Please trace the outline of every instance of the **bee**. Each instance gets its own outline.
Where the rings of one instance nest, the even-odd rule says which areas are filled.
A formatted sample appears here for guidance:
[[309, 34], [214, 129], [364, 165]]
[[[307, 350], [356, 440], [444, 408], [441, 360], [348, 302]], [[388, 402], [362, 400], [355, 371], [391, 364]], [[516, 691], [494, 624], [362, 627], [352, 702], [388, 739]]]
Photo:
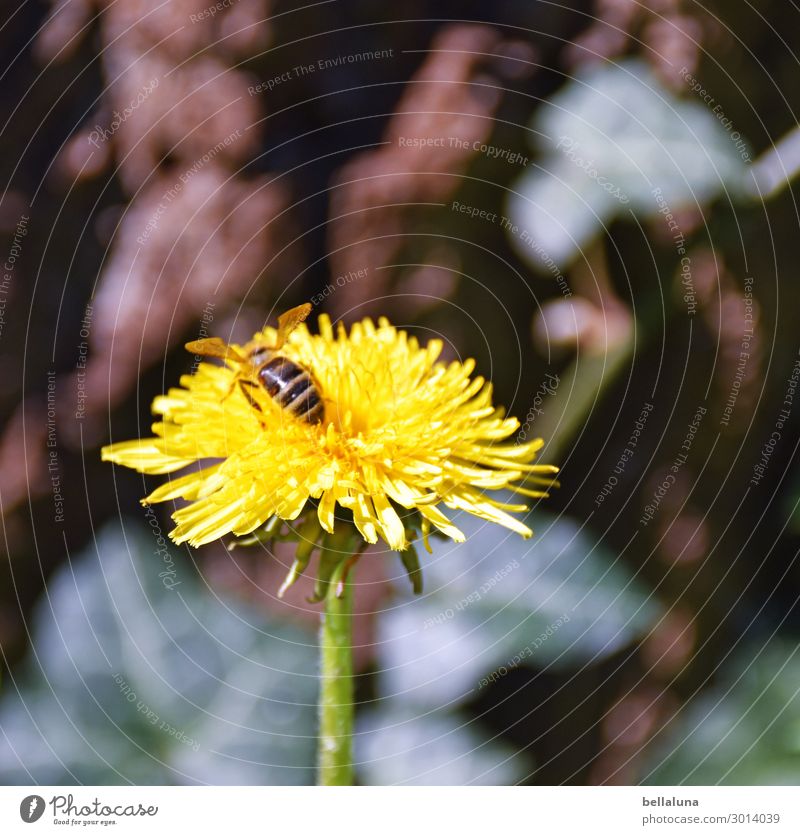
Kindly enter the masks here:
[[254, 388], [262, 387], [277, 405], [286, 412], [310, 424], [318, 423], [323, 420], [325, 410], [317, 382], [309, 371], [280, 352], [292, 331], [307, 318], [312, 308], [309, 302], [286, 311], [279, 317], [277, 334], [274, 344], [256, 343], [245, 355], [216, 336], [186, 343], [187, 350], [198, 355], [215, 357], [236, 362], [239, 366], [233, 386], [238, 384], [242, 392], [252, 406], [259, 411], [264, 412], [250, 392]]

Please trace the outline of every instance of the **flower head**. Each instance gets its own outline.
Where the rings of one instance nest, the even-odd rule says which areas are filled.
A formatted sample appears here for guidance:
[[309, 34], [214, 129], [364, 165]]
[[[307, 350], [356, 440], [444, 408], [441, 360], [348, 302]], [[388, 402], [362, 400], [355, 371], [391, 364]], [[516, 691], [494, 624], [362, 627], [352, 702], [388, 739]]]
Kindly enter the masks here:
[[[415, 530], [439, 532], [459, 542], [465, 538], [442, 509], [463, 510], [529, 537], [531, 530], [512, 514], [528, 510], [524, 504], [503, 504], [487, 494], [503, 488], [531, 497], [544, 497], [557, 468], [532, 463], [544, 442], [507, 442], [520, 424], [492, 405], [491, 385], [480, 377], [471, 378], [475, 361], [440, 363], [441, 341], [432, 340], [425, 346], [381, 318], [376, 326], [369, 318], [353, 325], [350, 332], [320, 315], [318, 335], [301, 323], [290, 335], [279, 353], [309, 372], [324, 402], [324, 419], [314, 425], [284, 410], [261, 385], [239, 384], [245, 374], [240, 361], [226, 360], [223, 366], [202, 362], [195, 373], [181, 378], [181, 387], [155, 399], [152, 410], [162, 419], [152, 426], [156, 437], [113, 444], [102, 449], [102, 458], [147, 473], [169, 473], [200, 463], [200, 468], [160, 486], [143, 501], [149, 503], [181, 498], [190, 503], [174, 513], [173, 541], [201, 545], [228, 534], [245, 535], [274, 520], [292, 521], [313, 511], [313, 524], [327, 534], [351, 519], [367, 544], [383, 540], [391, 549], [406, 550]], [[230, 346], [241, 358], [262, 346], [275, 345], [276, 331], [268, 327], [245, 346]]]

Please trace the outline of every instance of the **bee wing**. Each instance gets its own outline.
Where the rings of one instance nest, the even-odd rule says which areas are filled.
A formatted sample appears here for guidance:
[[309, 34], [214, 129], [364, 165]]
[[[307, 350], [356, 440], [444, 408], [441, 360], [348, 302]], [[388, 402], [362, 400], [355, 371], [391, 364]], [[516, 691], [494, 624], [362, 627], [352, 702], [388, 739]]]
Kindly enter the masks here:
[[308, 317], [312, 309], [311, 303], [304, 303], [285, 312], [279, 317], [278, 321], [279, 325], [277, 335], [275, 349], [282, 347], [291, 332]]
[[210, 337], [186, 343], [185, 347], [190, 352], [198, 355], [215, 357], [227, 360], [233, 360], [242, 363], [247, 362], [246, 358], [231, 346], [226, 344], [223, 340], [217, 337]]

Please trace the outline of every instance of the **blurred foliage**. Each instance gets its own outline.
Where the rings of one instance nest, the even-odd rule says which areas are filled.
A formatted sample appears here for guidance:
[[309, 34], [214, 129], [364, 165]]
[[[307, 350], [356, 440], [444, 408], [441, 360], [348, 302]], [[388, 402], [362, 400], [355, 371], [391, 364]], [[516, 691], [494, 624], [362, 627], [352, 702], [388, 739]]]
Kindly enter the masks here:
[[38, 605], [32, 620], [32, 656], [7, 685], [0, 706], [0, 779], [3, 783], [94, 784], [144, 783], [149, 784], [306, 784], [314, 782], [317, 654], [314, 635], [270, 618], [212, 593], [185, 563], [179, 563], [167, 586], [159, 575], [165, 564], [144, 527], [128, 521], [121, 530], [110, 526], [99, 535], [95, 547], [66, 564], [49, 582], [47, 595]]
[[[525, 759], [502, 754], [495, 741], [480, 740], [480, 723], [468, 727], [469, 705], [480, 691], [517, 668], [564, 672], [580, 670], [629, 647], [652, 626], [659, 608], [622, 564], [573, 522], [538, 513], [527, 521], [537, 530], [533, 541], [497, 533], [494, 526], [464, 515], [457, 520], [468, 540], [459, 546], [435, 540], [432, 554], [425, 561], [423, 595], [386, 609], [378, 628], [378, 678], [375, 703], [365, 717], [360, 741], [362, 768], [368, 782], [379, 784], [390, 775], [413, 782], [489, 783], [527, 780]], [[456, 732], [460, 721], [464, 727], [463, 737]], [[453, 770], [443, 768], [449, 757]]]
[[463, 545], [436, 544], [424, 570], [425, 594], [386, 611], [379, 625], [381, 662], [385, 669], [380, 695], [431, 704], [451, 704], [468, 698], [483, 679], [543, 635], [547, 636], [529, 658], [539, 668], [570, 669], [598, 661], [620, 650], [647, 632], [659, 608], [623, 565], [572, 521], [537, 513], [529, 522], [537, 533], [529, 542], [511, 534], [499, 536], [490, 524], [463, 517], [457, 522], [468, 537]]
[[525, 778], [531, 768], [530, 757], [509, 744], [493, 739], [474, 722], [465, 717], [446, 713], [419, 714], [413, 708], [397, 705], [395, 709], [382, 709], [369, 713], [359, 725], [356, 746], [359, 773], [365, 785], [511, 785]]
[[[472, 356], [530, 437], [546, 435], [545, 459], [562, 464], [562, 487], [533, 518], [537, 538], [528, 544], [473, 526], [473, 542], [420, 555], [426, 585], [421, 599], [410, 600], [405, 575], [361, 624], [359, 774], [362, 782], [791, 782], [797, 736], [794, 670], [800, 593], [796, 403], [759, 486], [747, 486], [775, 424], [797, 354], [797, 184], [792, 183], [763, 203], [742, 192], [744, 168], [731, 132], [679, 73], [685, 65], [747, 144], [759, 170], [788, 162], [772, 148], [796, 133], [800, 94], [791, 46], [798, 20], [796, 4], [770, 0], [758, 4], [581, 0], [567, 4], [410, 1], [400, 22], [391, 7], [361, 2], [303, 3], [235, 4], [212, 21], [181, 26], [206, 0], [174, 0], [134, 26], [139, 5], [72, 0], [67, 17], [82, 35], [47, 25], [47, 4], [23, 4], [0, 29], [9, 117], [0, 136], [0, 233], [5, 256], [23, 213], [31, 217], [8, 294], [0, 350], [4, 371], [0, 480], [5, 558], [0, 579], [0, 648], [3, 654], [0, 779], [27, 782], [311, 782], [316, 658], [312, 632], [272, 599], [286, 564], [260, 585], [272, 563], [206, 548], [178, 561], [181, 585], [169, 592], [158, 577], [162, 565], [147, 532], [114, 521], [146, 492], [142, 478], [101, 465], [96, 448], [109, 439], [136, 437], [151, 421], [148, 404], [192, 365], [179, 343], [208, 334], [245, 337], [280, 310], [321, 293], [349, 266], [366, 267], [370, 277], [327, 296], [317, 309], [347, 320], [378, 311], [425, 339], [437, 333], [453, 355]], [[142, 82], [171, 68], [170, 82], [94, 156], [86, 157], [86, 131], [134, 99]], [[231, 142], [192, 179], [139, 259], [136, 237], [165, 193], [215, 145], [241, 127], [245, 142]], [[324, 58], [377, 49], [393, 49], [393, 59], [340, 65], [251, 95], [247, 89]], [[699, 405], [707, 409], [679, 475], [648, 526], [639, 520], [679, 454]], [[55, 376], [56, 452], [66, 520], [54, 525], [47, 409], [51, 370]], [[76, 365], [83, 356], [82, 322], [99, 298], [88, 342], [92, 410], [76, 421]], [[675, 216], [691, 262], [691, 313], [674, 236], [651, 190], [657, 186]], [[401, 572], [397, 559], [368, 554], [372, 585]], [[755, 331], [740, 375], [746, 285], [751, 287]], [[468, 148], [400, 148], [398, 136], [466, 141]], [[621, 473], [617, 470], [644, 402], [654, 409]], [[539, 241], [553, 268], [497, 220], [509, 218]], [[630, 199], [624, 205], [575, 162], [588, 163]], [[214, 77], [177, 117], [175, 85], [193, 89]], [[514, 560], [518, 564], [478, 598], [461, 605]], [[739, 396], [729, 423], [720, 420], [735, 382]], [[558, 390], [537, 399], [541, 382], [556, 373]], [[453, 200], [484, 212], [484, 219], [451, 210]], [[595, 500], [613, 473], [619, 480], [601, 505]]]
[[[580, 72], [538, 109], [530, 129], [540, 153], [540, 164], [524, 175], [510, 197], [509, 216], [543, 248], [545, 254], [565, 268], [617, 216], [627, 217], [630, 211], [652, 218], [660, 209], [653, 192], [658, 188], [669, 210], [703, 205], [723, 192], [734, 198], [743, 196], [747, 167], [719, 120], [699, 101], [678, 98], [666, 88], [643, 61], [629, 60]], [[513, 243], [534, 269], [546, 271], [540, 255], [519, 234], [510, 236]]]
[[[126, 520], [123, 529], [107, 528], [88, 552], [78, 556], [53, 577], [32, 621], [32, 655], [0, 700], [0, 780], [6, 783], [198, 783], [289, 784], [313, 782], [317, 688], [315, 636], [216, 595], [177, 554], [161, 554], [141, 524]], [[366, 783], [506, 784], [527, 779], [531, 758], [476, 723], [463, 708], [483, 677], [512, 662], [514, 655], [541, 641], [519, 664], [575, 670], [629, 645], [650, 625], [657, 612], [625, 570], [568, 521], [536, 516], [541, 535], [531, 543], [517, 538], [498, 541], [493, 528], [469, 517], [458, 521], [471, 538], [458, 547], [437, 540], [425, 576], [429, 591], [420, 598], [399, 602], [385, 613], [380, 624], [378, 700], [365, 712], [357, 740], [360, 779]]]
[[767, 640], [762, 644], [750, 643], [736, 650], [732, 658], [726, 661], [718, 684], [685, 706], [679, 715], [660, 731], [643, 766], [644, 783], [652, 785], [688, 784], [693, 785], [796, 785], [800, 776], [800, 669], [797, 644], [779, 639]]

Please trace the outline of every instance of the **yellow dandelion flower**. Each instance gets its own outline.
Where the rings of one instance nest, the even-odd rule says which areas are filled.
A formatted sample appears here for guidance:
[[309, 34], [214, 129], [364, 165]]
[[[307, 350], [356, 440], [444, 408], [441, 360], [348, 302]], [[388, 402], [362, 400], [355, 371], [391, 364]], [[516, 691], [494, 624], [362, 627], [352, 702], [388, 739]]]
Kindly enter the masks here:
[[328, 534], [351, 519], [367, 544], [383, 540], [390, 549], [406, 550], [415, 527], [408, 519], [413, 516], [427, 543], [428, 532], [437, 531], [459, 542], [465, 538], [443, 510], [465, 511], [529, 537], [532, 531], [512, 514], [528, 510], [524, 504], [507, 504], [492, 498], [488, 492], [507, 488], [527, 497], [544, 497], [558, 468], [532, 463], [544, 441], [508, 442], [520, 424], [492, 404], [492, 386], [481, 377], [472, 377], [475, 361], [441, 363], [442, 341], [435, 339], [423, 345], [382, 318], [377, 325], [365, 318], [348, 331], [322, 314], [317, 335], [296, 321], [279, 354], [307, 371], [323, 401], [324, 417], [314, 424], [282, 408], [258, 382], [256, 357], [283, 341], [275, 329], [267, 327], [244, 346], [232, 345], [221, 366], [204, 362], [176, 388], [154, 400], [152, 411], [162, 419], [152, 426], [155, 437], [112, 444], [102, 449], [102, 459], [152, 474], [170, 473], [199, 463], [200, 467], [159, 487], [144, 500], [144, 504], [182, 498], [190, 503], [174, 513], [173, 541], [198, 546], [229, 534], [247, 535], [274, 519], [291, 521], [312, 510], [315, 524]]

